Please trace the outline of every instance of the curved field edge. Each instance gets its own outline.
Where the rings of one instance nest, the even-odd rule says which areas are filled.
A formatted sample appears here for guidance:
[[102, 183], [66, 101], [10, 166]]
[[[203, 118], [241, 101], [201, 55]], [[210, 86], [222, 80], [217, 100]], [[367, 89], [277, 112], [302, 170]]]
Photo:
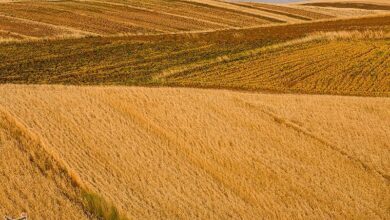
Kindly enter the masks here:
[[[235, 30], [229, 30], [204, 33], [146, 36], [98, 37], [63, 40], [0, 44], [0, 56], [4, 62], [0, 66], [0, 83], [103, 85], [181, 86], [191, 87], [218, 88], [258, 91], [353, 95], [366, 96], [388, 96], [388, 63], [386, 59], [388, 51], [389, 16], [365, 18], [259, 28]], [[343, 59], [342, 48], [353, 51], [349, 59]], [[319, 48], [329, 60], [319, 58], [314, 48]], [[316, 70], [302, 67], [311, 65], [317, 61], [321, 61], [321, 66], [315, 66]], [[280, 65], [269, 66], [271, 60], [266, 57], [273, 57], [278, 60]], [[326, 72], [331, 66], [333, 78], [321, 73], [321, 67]], [[289, 82], [283, 77], [274, 77], [277, 75], [285, 75], [294, 81]], [[286, 50], [291, 60], [285, 59], [282, 49]], [[298, 78], [301, 67], [306, 78]], [[376, 70], [380, 75], [370, 73], [370, 67]], [[313, 56], [304, 56], [306, 51]], [[360, 48], [352, 48], [355, 43]], [[234, 68], [235, 63], [242, 68]], [[252, 68], [258, 66], [258, 72]], [[225, 72], [220, 75], [219, 69]], [[354, 59], [359, 59], [359, 65]], [[302, 56], [302, 60], [296, 59]], [[279, 69], [279, 73], [274, 72]], [[245, 72], [243, 76], [238, 76]]]
[[[61, 209], [53, 209], [52, 204], [47, 204], [46, 211], [41, 213], [28, 213], [33, 218], [39, 218], [43, 216], [50, 218], [57, 218], [65, 213], [68, 218], [83, 219], [126, 220], [127, 218], [119, 213], [117, 209], [112, 203], [108, 202], [99, 195], [93, 192], [84, 186], [77, 174], [67, 168], [66, 164], [57, 156], [42, 142], [40, 137], [29, 129], [16, 117], [4, 109], [0, 105], [0, 130], [1, 134], [0, 145], [7, 144], [2, 141], [13, 140], [16, 142], [16, 149], [29, 158], [23, 163], [31, 163], [32, 167], [38, 169], [40, 174], [35, 175], [42, 175], [47, 182], [42, 185], [34, 185], [34, 181], [30, 182], [28, 187], [31, 193], [37, 191], [36, 187], [49, 190], [48, 185], [54, 184], [62, 197], [71, 204], [73, 208], [65, 207], [55, 207]], [[37, 198], [34, 196], [35, 201], [31, 201], [27, 204], [16, 203], [10, 206], [7, 202], [9, 197], [0, 202], [5, 207], [12, 207], [13, 210], [1, 209], [3, 215], [12, 213], [16, 214], [16, 211], [41, 209], [44, 207], [39, 207], [43, 199], [49, 201], [59, 199], [53, 198], [46, 192], [47, 198]], [[11, 180], [17, 181], [17, 174], [13, 174], [16, 176], [10, 176]], [[18, 166], [18, 164], [8, 164], [13, 170], [12, 166]], [[23, 197], [27, 198], [31, 195], [25, 194]], [[17, 157], [22, 161], [24, 158]], [[2, 165], [2, 169], [7, 168]], [[24, 172], [28, 172], [26, 169]]]
[[0, 104], [7, 109], [12, 109], [14, 115], [22, 119], [28, 128], [40, 134], [45, 141], [52, 144], [46, 146], [68, 164], [69, 169], [76, 170], [83, 182], [130, 216], [136, 218], [190, 218], [194, 217], [225, 218], [283, 217], [290, 218], [350, 217], [359, 218], [387, 218], [389, 168], [387, 139], [390, 135], [388, 125], [390, 118], [388, 108], [390, 104], [388, 98], [374, 98], [327, 96], [254, 94], [226, 91], [162, 88], [47, 86], [1, 85]]
[[[168, 41], [149, 42], [137, 41], [97, 39], [92, 40], [52, 42], [9, 45], [3, 45], [0, 55], [4, 57], [4, 63], [0, 67], [0, 83], [37, 84], [128, 85], [190, 87], [209, 88], [290, 93], [323, 94], [370, 96], [389, 96], [390, 88], [390, 77], [388, 31], [366, 31], [316, 32], [308, 36], [279, 43], [254, 42], [245, 42], [237, 44], [222, 44], [211, 41], [189, 42], [185, 41], [180, 43]], [[35, 50], [37, 46], [41, 48], [39, 52]]]
[[293, 42], [289, 45], [281, 45], [281, 48], [271, 46], [268, 50], [253, 50], [234, 55], [228, 55], [212, 61], [198, 65], [193, 65], [191, 69], [185, 67], [173, 69], [156, 77], [167, 85], [212, 88], [225, 88], [238, 90], [261, 91], [292, 93], [319, 94], [357, 95], [362, 96], [389, 96], [390, 88], [390, 74], [389, 57], [390, 46], [387, 40], [374, 39], [368, 40], [313, 40], [313, 41], [302, 39], [301, 41]]

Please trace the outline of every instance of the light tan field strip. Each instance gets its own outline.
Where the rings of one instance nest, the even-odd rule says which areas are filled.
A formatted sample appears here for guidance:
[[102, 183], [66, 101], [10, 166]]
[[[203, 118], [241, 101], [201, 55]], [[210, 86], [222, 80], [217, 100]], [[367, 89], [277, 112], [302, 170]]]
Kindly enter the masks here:
[[203, 4], [207, 4], [211, 6], [227, 9], [234, 10], [251, 14], [256, 15], [262, 16], [286, 22], [294, 23], [295, 22], [299, 22], [302, 20], [286, 16], [285, 16], [278, 14], [272, 13], [265, 11], [257, 10], [253, 8], [244, 7], [226, 2], [210, 0], [188, 0], [190, 1], [199, 3]]
[[304, 10], [304, 9], [295, 8], [290, 6], [286, 7], [286, 6], [267, 4], [257, 3], [248, 3], [242, 2], [244, 3], [240, 3], [240, 4], [262, 9], [275, 10], [273, 11], [287, 13], [291, 15], [303, 16], [304, 17], [309, 18], [313, 20], [322, 19], [329, 19], [333, 17], [329, 15], [320, 13], [314, 12], [308, 9]]
[[[127, 7], [131, 8], [159, 14], [163, 14], [176, 17], [180, 19], [181, 18], [182, 18], [195, 21], [198, 22], [207, 23], [214, 26], [221, 28], [227, 28], [231, 27], [231, 26], [221, 23], [198, 18], [191, 16], [185, 16], [191, 14], [186, 13], [186, 15], [181, 15], [181, 14], [166, 12], [175, 9], [168, 8], [168, 10], [167, 11], [163, 11], [159, 10], [158, 11], [151, 9], [141, 7], [137, 7], [132, 5], [120, 3], [106, 1], [92, 0], [86, 0], [86, 2], [92, 2], [104, 4], [120, 6]], [[162, 7], [164, 6], [163, 4]]]
[[[48, 23], [43, 22], [29, 19], [25, 18], [22, 18], [14, 16], [10, 16], [3, 13], [0, 13], [0, 17], [4, 17], [2, 18], [7, 19], [23, 22], [24, 22], [27, 24], [37, 25], [45, 27], [47, 29], [52, 29], [57, 31], [60, 32], [58, 35], [64, 35], [68, 34], [68, 35], [72, 34], [82, 36], [87, 35], [92, 36], [97, 34], [91, 33], [93, 32], [88, 32], [73, 28], [60, 25], [55, 25]], [[43, 35], [46, 36], [47, 38], [47, 35]]]
[[[80, 178], [85, 184], [124, 211], [129, 218], [260, 218], [388, 218], [389, 185], [389, 144], [390, 99], [334, 96], [254, 94], [219, 90], [125, 87], [26, 86], [1, 85], [0, 90], [0, 106], [19, 118], [28, 129], [40, 135], [48, 150], [58, 155]], [[32, 190], [40, 188], [38, 184], [32, 186]]]

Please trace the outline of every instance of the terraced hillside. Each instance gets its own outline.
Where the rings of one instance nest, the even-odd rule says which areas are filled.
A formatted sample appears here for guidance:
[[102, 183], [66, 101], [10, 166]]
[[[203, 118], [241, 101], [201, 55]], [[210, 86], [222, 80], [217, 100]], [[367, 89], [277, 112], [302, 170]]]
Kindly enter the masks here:
[[[40, 150], [61, 159], [81, 182], [107, 200], [112, 202], [130, 218], [239, 218], [250, 219], [259, 217], [276, 218], [388, 218], [389, 145], [390, 131], [388, 126], [390, 102], [388, 98], [370, 98], [323, 96], [254, 94], [224, 91], [167, 88], [163, 89], [116, 87], [86, 87], [2, 85], [0, 89], [0, 99], [2, 126], [0, 155], [5, 158], [17, 158], [16, 154], [28, 154], [23, 147], [15, 151], [9, 150], [19, 142], [10, 140], [9, 132], [18, 128], [11, 123], [3, 124], [5, 115], [10, 115], [29, 132], [37, 134], [46, 147], [36, 146]], [[31, 174], [20, 173], [25, 160], [20, 160], [9, 173], [9, 163], [0, 163], [2, 175], [7, 175], [10, 181], [0, 181], [0, 195], [9, 195], [11, 199], [20, 194], [24, 198], [35, 198], [32, 193], [54, 184], [55, 173], [40, 177], [38, 168]], [[37, 177], [30, 183], [17, 182], [22, 188], [24, 184], [29, 184], [30, 190], [17, 192], [3, 184], [25, 178], [28, 182], [30, 174]], [[44, 203], [37, 203], [29, 213], [36, 218], [42, 218], [46, 214], [35, 210], [47, 209]], [[77, 208], [58, 210], [59, 215], [76, 216]], [[0, 206], [8, 210], [7, 200], [1, 199]], [[48, 198], [64, 198], [53, 195]]]

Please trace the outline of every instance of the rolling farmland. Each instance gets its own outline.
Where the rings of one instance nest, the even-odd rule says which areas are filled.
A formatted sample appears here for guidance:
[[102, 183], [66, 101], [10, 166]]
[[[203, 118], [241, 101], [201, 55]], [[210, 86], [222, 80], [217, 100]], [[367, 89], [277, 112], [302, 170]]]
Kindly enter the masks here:
[[301, 45], [295, 45], [288, 48], [279, 49], [264, 55], [255, 56], [248, 60], [229, 61], [213, 63], [190, 70], [181, 71], [171, 74], [164, 79], [166, 83], [183, 86], [240, 89], [271, 91], [275, 92], [318, 93], [353, 95], [369, 95], [390, 96], [390, 45], [388, 41], [380, 40], [339, 40], [330, 42], [308, 43]]
[[326, 96], [249, 94], [235, 92], [191, 89], [104, 87], [26, 86], [5, 85], [0, 87], [1, 96], [2, 116], [7, 112], [28, 130], [39, 135], [39, 140], [45, 144], [48, 153], [65, 162], [69, 172], [80, 178], [85, 186], [97, 192], [113, 203], [130, 218], [254, 218], [259, 215], [274, 218], [342, 218], [347, 217], [388, 218], [388, 187], [389, 159], [388, 142], [390, 131], [388, 125], [390, 103], [388, 99]]
[[[25, 83], [44, 84], [48, 83], [98, 85], [138, 85], [159, 86], [163, 85], [254, 90], [263, 91], [332, 94], [389, 96], [389, 69], [388, 54], [389, 48], [388, 35], [390, 28], [390, 17], [369, 17], [365, 18], [257, 28], [241, 30], [225, 30], [203, 33], [143, 36], [101, 37], [48, 41], [0, 44], [0, 56], [5, 61], [0, 66], [0, 83]], [[328, 39], [325, 33], [341, 35], [341, 39]], [[336, 30], [345, 30], [340, 33]], [[40, 50], [36, 51], [37, 46]]]
[[[7, 16], [7, 20], [17, 21], [21, 19], [32, 22], [40, 22], [43, 26], [60, 28], [66, 28], [85, 35], [109, 35], [125, 33], [137, 35], [138, 34], [172, 33], [187, 31], [213, 30], [218, 29], [248, 27], [274, 23], [283, 23], [291, 21], [288, 16], [281, 17], [276, 13], [270, 13], [253, 10], [255, 12], [246, 12], [246, 7], [233, 6], [234, 8], [226, 8], [222, 6], [216, 6], [188, 1], [171, 1], [149, 0], [142, 3], [138, 1], [117, 2], [91, 1], [64, 1], [54, 2], [38, 1], [39, 2], [32, 1], [9, 3], [2, 3], [0, 9], [0, 18]], [[36, 37], [37, 33], [21, 33], [23, 30], [23, 24], [13, 24], [12, 27], [4, 25], [0, 26], [1, 30], [7, 31], [19, 34], [23, 34], [29, 37]], [[46, 34], [38, 29], [33, 29], [42, 35]], [[63, 34], [59, 33], [55, 36], [60, 36]]]
[[307, 3], [303, 5], [315, 6], [324, 7], [344, 8], [365, 9], [368, 10], [390, 10], [390, 5], [373, 4], [357, 3], [346, 3], [328, 2], [322, 2], [324, 3], [319, 2], [317, 3]]
[[390, 144], [390, 17], [389, 4], [381, 0], [355, 1], [317, 0], [286, 4], [279, 4], [210, 0], [114, 0], [60, 1], [0, 0], [0, 217], [9, 216], [15, 218], [25, 212], [30, 219], [100, 219], [104, 220], [153, 219], [390, 219]]
[[[87, 1], [30, 1], [0, 2], [0, 31], [11, 33], [6, 36], [0, 35], [1, 39], [23, 39], [27, 40], [43, 38], [54, 38], [93, 36], [102, 36], [123, 34], [132, 35], [144, 35], [168, 33], [174, 33], [244, 28], [282, 24], [310, 22], [320, 20], [334, 19], [339, 16], [314, 11], [322, 7], [314, 7], [279, 6], [267, 4], [241, 4], [216, 1], [200, 1], [180, 0], [172, 1], [164, 0], [130, 1], [111, 1], [89, 0]], [[358, 16], [382, 13], [375, 10], [368, 10], [365, 12], [361, 12]], [[352, 15], [344, 15], [340, 12], [340, 17], [355, 17]], [[34, 25], [34, 28], [26, 28], [26, 25]]]

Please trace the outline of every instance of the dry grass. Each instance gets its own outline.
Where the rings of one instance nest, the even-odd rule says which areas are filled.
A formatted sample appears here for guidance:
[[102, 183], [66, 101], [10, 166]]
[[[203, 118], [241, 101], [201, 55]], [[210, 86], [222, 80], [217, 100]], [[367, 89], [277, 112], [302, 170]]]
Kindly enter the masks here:
[[29, 213], [29, 217], [37, 219], [94, 219], [117, 220], [128, 220], [118, 212], [117, 208], [97, 194], [85, 187], [78, 174], [68, 167], [67, 163], [63, 161], [53, 149], [48, 148], [40, 136], [30, 129], [9, 111], [0, 107], [0, 143], [1, 161], [0, 166], [1, 170], [0, 175], [2, 181], [0, 185], [0, 195], [2, 199], [0, 202], [0, 214], [10, 216], [17, 216], [23, 212]]
[[24, 36], [37, 37], [50, 37], [52, 36], [64, 34], [64, 32], [60, 31], [44, 25], [34, 24], [25, 21], [3, 16], [0, 15], [0, 30], [2, 30], [2, 32], [11, 32], [20, 35]]
[[237, 5], [249, 8], [251, 8], [272, 13], [278, 14], [289, 17], [299, 20], [304, 21], [308, 21], [318, 19], [326, 19], [333, 18], [333, 16], [326, 15], [318, 13], [307, 11], [309, 10], [302, 10], [294, 8], [282, 6], [265, 4], [257, 3], [234, 3]]
[[[100, 84], [145, 85], [159, 86], [163, 85], [176, 86], [204, 87], [286, 92], [387, 96], [390, 90], [387, 60], [389, 46], [387, 40], [390, 22], [386, 17], [372, 17], [359, 19], [342, 20], [237, 30], [228, 30], [205, 33], [141, 36], [95, 37], [65, 40], [2, 44], [0, 52], [3, 62], [0, 66], [0, 83], [28, 83], [43, 84], [50, 83], [95, 85]], [[345, 50], [350, 52], [344, 56]]]
[[7, 112], [1, 109], [0, 116], [0, 185], [0, 215], [18, 216], [23, 212], [27, 212], [32, 219], [83, 219], [87, 218], [82, 207], [78, 203], [78, 196], [79, 192], [65, 176], [51, 157], [47, 155], [39, 139], [25, 128], [21, 123], [17, 121]]
[[191, 0], [188, 2], [193, 2], [193, 4], [211, 7], [211, 8], [215, 8], [222, 9], [235, 12], [240, 12], [241, 14], [256, 17], [261, 19], [265, 21], [276, 23], [283, 23], [290, 22], [292, 23], [298, 21], [300, 20], [289, 16], [286, 16], [279, 13], [275, 13], [256, 9], [257, 8], [246, 7], [242, 5], [233, 3], [221, 1], [207, 0]]
[[385, 5], [390, 5], [390, 3], [386, 0], [341, 0], [343, 1], [337, 0], [305, 0], [304, 2], [300, 2], [292, 3], [290, 4], [295, 4], [310, 3], [308, 2], [315, 3], [321, 2], [323, 3], [327, 2], [328, 3], [336, 2], [341, 3], [339, 2], [348, 3], [346, 2], [355, 3], [365, 3]]
[[325, 7], [345, 8], [352, 8], [370, 10], [390, 10], [390, 5], [384, 5], [372, 4], [360, 3], [342, 2], [337, 3], [337, 2], [325, 2], [321, 3], [307, 3], [303, 5]]
[[[163, 33], [178, 33], [182, 32], [219, 30], [229, 28], [240, 28], [257, 27], [261, 25], [271, 25], [283, 23], [298, 23], [321, 19], [328, 19], [341, 16], [315, 12], [310, 9], [322, 10], [322, 7], [308, 6], [282, 6], [267, 4], [238, 4], [212, 0], [204, 1], [190, 1], [178, 0], [172, 1], [160, 0], [136, 1], [115, 1], [90, 0], [86, 1], [30, 1], [0, 2], [0, 31], [7, 31], [23, 35], [25, 39], [34, 38], [54, 38], [64, 35], [77, 37], [89, 35], [98, 35], [103, 36], [121, 34], [143, 35]], [[366, 10], [366, 12], [361, 12], [358, 16], [378, 13], [373, 10]], [[355, 16], [348, 8], [343, 16]], [[0, 35], [0, 39], [5, 38]]]
[[[5, 30], [14, 29], [26, 32], [26, 36], [43, 36], [48, 37], [53, 34], [50, 28], [56, 27], [57, 29], [66, 28], [88, 33], [102, 35], [106, 35], [124, 33], [143, 34], [204, 30], [212, 30], [225, 28], [255, 26], [272, 22], [278, 20], [272, 18], [264, 17], [264, 18], [257, 14], [253, 14], [221, 7], [211, 7], [207, 5], [194, 4], [190, 2], [182, 1], [162, 1], [162, 0], [139, 2], [112, 2], [93, 0], [95, 1], [28, 1], [9, 3], [1, 3], [0, 11], [0, 15], [4, 15], [33, 22], [40, 22], [42, 27], [46, 24], [52, 27], [46, 26], [47, 30], [38, 28], [32, 29], [23, 28], [24, 23], [15, 23], [10, 27], [0, 23], [0, 31], [3, 25]], [[33, 30], [33, 33], [28, 33], [28, 30]], [[2, 22], [6, 22], [5, 17]]]
[[[268, 52], [261, 50], [255, 50], [244, 52], [235, 56], [226, 57], [222, 60], [208, 63], [189, 70], [187, 69], [170, 74], [163, 79], [166, 84], [173, 85], [199, 87], [224, 88], [258, 90], [280, 92], [314, 93], [327, 94], [390, 96], [390, 64], [389, 56], [390, 46], [387, 40], [368, 40], [367, 36], [374, 38], [384, 36], [379, 33], [369, 32], [365, 34], [359, 32], [355, 33], [335, 32], [337, 33], [320, 33], [290, 44], [283, 44], [279, 47], [271, 47], [270, 49], [277, 48]], [[317, 39], [328, 39], [328, 41], [317, 41]], [[359, 38], [365, 38], [365, 40], [355, 40]]]
[[[390, 15], [339, 20], [335, 17], [384, 13], [378, 10], [334, 9], [311, 6], [288, 6], [248, 3], [232, 3], [210, 0], [201, 0], [25, 1], [5, 3], [0, 0], [0, 84], [0, 145], [0, 213], [15, 216], [26, 211], [32, 219], [244, 219], [390, 219], [389, 207], [390, 155], [388, 141], [390, 137], [390, 64]], [[295, 93], [334, 94], [384, 97], [345, 97], [333, 96], [273, 94], [176, 88], [154, 88], [42, 85], [32, 84], [124, 85], [199, 87]], [[6, 83], [31, 84], [27, 85], [12, 85]]]
[[290, 7], [285, 6], [268, 4], [256, 3], [244, 3], [242, 4], [248, 5], [261, 9], [265, 9], [272, 10], [276, 12], [280, 12], [287, 13], [293, 16], [296, 16], [306, 18], [310, 20], [314, 20], [325, 19], [333, 18], [334, 17], [329, 15], [313, 12], [309, 10], [305, 10], [296, 8], [290, 6]]
[[346, 40], [344, 39], [351, 40], [362, 40], [379, 39], [386, 40], [390, 39], [390, 32], [385, 31], [381, 30], [383, 31], [347, 31], [327, 32], [320, 32], [314, 33], [309, 35], [308, 38], [318, 39], [335, 40]]
[[[111, 201], [129, 217], [136, 219], [177, 218], [242, 218], [246, 219], [263, 218], [372, 218], [384, 219], [389, 218], [389, 144], [390, 101], [386, 98], [255, 94], [233, 92], [189, 89], [160, 89], [104, 87], [26, 86], [4, 85], [0, 87], [0, 105], [22, 121], [28, 129], [39, 134], [49, 150], [56, 154], [77, 174], [87, 187], [100, 194], [104, 199]], [[30, 191], [42, 189], [42, 184], [30, 184]], [[31, 209], [29, 214], [39, 216], [39, 210]], [[2, 170], [11, 168], [10, 163], [3, 163]], [[45, 201], [55, 199], [59, 195], [51, 195]], [[1, 156], [6, 148], [1, 145]], [[37, 203], [37, 207], [44, 207], [42, 203]], [[7, 127], [5, 132], [13, 128]]]
[[308, 10], [312, 12], [323, 14], [336, 17], [339, 18], [351, 18], [380, 15], [388, 15], [389, 13], [388, 11], [380, 10], [370, 10], [351, 8], [345, 8], [325, 7], [314, 6], [304, 5], [292, 5], [294, 6], [289, 6], [291, 7], [304, 10]]

